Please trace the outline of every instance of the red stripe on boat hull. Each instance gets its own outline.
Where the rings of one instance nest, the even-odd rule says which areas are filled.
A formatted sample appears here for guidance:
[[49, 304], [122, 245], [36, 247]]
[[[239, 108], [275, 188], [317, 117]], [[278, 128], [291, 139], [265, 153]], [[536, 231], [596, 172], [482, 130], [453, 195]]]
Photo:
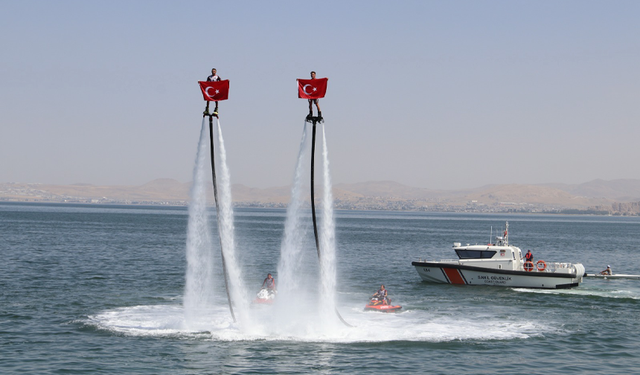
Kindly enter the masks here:
[[465, 285], [466, 283], [458, 269], [448, 268], [442, 268], [445, 273], [451, 284], [461, 285]]

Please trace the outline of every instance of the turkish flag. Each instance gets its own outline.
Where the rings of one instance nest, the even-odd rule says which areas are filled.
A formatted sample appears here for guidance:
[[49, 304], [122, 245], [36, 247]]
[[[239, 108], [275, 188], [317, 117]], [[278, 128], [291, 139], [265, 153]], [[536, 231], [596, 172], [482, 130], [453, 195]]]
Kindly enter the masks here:
[[220, 81], [198, 81], [205, 101], [218, 101], [227, 100], [229, 92], [229, 80], [224, 80]]
[[323, 98], [325, 95], [327, 87], [328, 78], [321, 78], [317, 79], [297, 79], [298, 85], [298, 97], [305, 99], [314, 99]]

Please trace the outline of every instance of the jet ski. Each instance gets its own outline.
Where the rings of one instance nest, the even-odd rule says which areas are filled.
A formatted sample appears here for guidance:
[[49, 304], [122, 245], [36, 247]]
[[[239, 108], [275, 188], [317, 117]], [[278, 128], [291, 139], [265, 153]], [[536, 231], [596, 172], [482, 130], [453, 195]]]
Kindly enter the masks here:
[[275, 298], [276, 294], [276, 293], [273, 289], [262, 288], [257, 294], [255, 300], [254, 298], [253, 303], [258, 304], [272, 304]]
[[398, 312], [403, 307], [399, 305], [384, 304], [383, 300], [375, 296], [371, 298], [369, 303], [365, 306], [364, 310], [367, 311], [393, 312]]

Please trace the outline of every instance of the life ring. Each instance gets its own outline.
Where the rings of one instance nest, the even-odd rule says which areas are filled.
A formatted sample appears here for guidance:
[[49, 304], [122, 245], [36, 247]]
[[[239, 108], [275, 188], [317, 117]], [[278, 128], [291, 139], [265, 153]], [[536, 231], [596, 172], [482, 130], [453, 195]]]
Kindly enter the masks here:
[[534, 266], [533, 262], [529, 261], [525, 261], [523, 266], [525, 271], [530, 272], [533, 270]]
[[538, 271], [544, 271], [546, 268], [546, 264], [543, 260], [539, 260], [536, 264], [536, 267]]

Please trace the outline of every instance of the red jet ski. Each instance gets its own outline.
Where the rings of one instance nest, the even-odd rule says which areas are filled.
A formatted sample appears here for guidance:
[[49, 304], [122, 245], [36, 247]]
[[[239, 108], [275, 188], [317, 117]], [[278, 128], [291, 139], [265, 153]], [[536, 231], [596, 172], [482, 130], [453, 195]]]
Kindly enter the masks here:
[[396, 305], [384, 304], [383, 300], [376, 297], [372, 297], [369, 303], [365, 306], [364, 310], [367, 311], [393, 312], [397, 312], [401, 310], [402, 306]]
[[253, 303], [258, 304], [272, 304], [275, 298], [276, 293], [273, 289], [262, 288], [257, 294], [256, 298], [253, 301]]

